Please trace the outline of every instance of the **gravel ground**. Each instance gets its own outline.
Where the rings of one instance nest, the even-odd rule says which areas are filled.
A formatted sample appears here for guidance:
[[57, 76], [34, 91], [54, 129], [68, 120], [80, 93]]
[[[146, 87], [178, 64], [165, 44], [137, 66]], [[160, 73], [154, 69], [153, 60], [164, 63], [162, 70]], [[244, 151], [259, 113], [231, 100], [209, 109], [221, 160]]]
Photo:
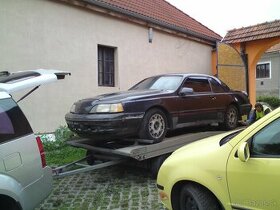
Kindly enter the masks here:
[[149, 173], [146, 169], [123, 165], [118, 165], [93, 171], [61, 178], [54, 179], [54, 185], [53, 190], [47, 199], [36, 208], [36, 210], [62, 210], [66, 209], [85, 210], [87, 209], [94, 210], [166, 210], [160, 202], [156, 185], [156, 180], [152, 179]]

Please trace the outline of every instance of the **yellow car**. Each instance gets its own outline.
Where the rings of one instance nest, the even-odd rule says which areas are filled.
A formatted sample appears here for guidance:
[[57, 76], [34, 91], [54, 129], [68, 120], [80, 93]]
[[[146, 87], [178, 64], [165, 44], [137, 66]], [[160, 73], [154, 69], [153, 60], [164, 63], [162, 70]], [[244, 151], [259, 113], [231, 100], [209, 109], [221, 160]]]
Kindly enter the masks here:
[[160, 198], [164, 205], [169, 209], [177, 210], [186, 209], [212, 210], [219, 209], [280, 209], [280, 107], [245, 129], [221, 134], [207, 138], [185, 146], [175, 151], [162, 165], [159, 171], [157, 181], [157, 186], [159, 190]]

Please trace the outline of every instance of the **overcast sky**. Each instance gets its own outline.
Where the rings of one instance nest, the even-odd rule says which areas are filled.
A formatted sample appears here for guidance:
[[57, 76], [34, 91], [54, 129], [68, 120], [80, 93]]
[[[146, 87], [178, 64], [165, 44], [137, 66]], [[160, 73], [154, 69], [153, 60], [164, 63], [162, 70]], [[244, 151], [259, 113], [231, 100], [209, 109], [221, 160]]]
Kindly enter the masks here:
[[235, 28], [239, 28], [275, 20], [277, 19], [280, 20], [280, 0], [233, 0], [235, 1], [219, 0], [165, 0], [167, 1], [193, 18], [223, 37], [226, 35], [227, 31]]

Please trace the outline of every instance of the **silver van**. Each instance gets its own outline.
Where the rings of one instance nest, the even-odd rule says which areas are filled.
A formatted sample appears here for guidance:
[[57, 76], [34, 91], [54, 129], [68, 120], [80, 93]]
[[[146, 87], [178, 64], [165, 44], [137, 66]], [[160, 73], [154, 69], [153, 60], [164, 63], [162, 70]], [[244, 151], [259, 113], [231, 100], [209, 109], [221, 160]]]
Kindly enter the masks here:
[[34, 209], [42, 200], [48, 196], [52, 189], [52, 169], [46, 165], [45, 156], [43, 146], [40, 138], [35, 136], [29, 123], [24, 114], [18, 105], [14, 100], [10, 94], [25, 89], [31, 89], [30, 93], [40, 85], [56, 81], [65, 77], [68, 73], [55, 70], [44, 70], [33, 70], [14, 73], [4, 72], [0, 72], [0, 209], [20, 209], [27, 210]]

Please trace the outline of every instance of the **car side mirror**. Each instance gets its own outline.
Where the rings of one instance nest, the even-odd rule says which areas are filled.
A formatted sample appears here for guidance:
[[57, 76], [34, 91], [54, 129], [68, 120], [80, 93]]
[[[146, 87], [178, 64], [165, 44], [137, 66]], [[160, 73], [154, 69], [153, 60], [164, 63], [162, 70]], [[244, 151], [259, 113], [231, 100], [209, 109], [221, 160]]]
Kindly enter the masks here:
[[243, 162], [247, 162], [250, 157], [250, 153], [248, 143], [246, 142], [244, 142], [239, 146], [238, 151], [238, 158]]
[[193, 88], [187, 88], [185, 87], [181, 89], [180, 94], [181, 95], [183, 96], [193, 94], [194, 92]]

